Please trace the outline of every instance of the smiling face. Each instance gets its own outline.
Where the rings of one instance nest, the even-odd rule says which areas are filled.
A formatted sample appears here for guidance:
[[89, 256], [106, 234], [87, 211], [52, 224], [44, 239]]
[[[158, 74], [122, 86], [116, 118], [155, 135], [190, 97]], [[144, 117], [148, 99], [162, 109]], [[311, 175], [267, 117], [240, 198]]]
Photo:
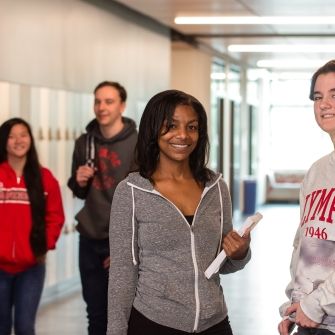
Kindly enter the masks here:
[[314, 99], [314, 110], [315, 118], [320, 128], [326, 132], [331, 136], [333, 143], [335, 143], [335, 72], [330, 72], [325, 74], [321, 74], [317, 77], [314, 88], [313, 101]]
[[7, 158], [9, 161], [13, 159], [25, 159], [29, 150], [31, 146], [31, 138], [28, 130], [25, 125], [21, 124], [15, 124], [11, 129], [8, 137], [6, 149], [7, 151]]
[[98, 122], [101, 127], [108, 127], [119, 126], [122, 122], [122, 114], [125, 109], [125, 102], [121, 100], [121, 98], [118, 90], [111, 86], [103, 86], [97, 90], [95, 94], [94, 107], [94, 111], [96, 118]]
[[176, 107], [173, 115], [171, 124], [168, 126], [165, 120], [158, 142], [160, 150], [160, 162], [168, 160], [168, 161], [181, 162], [188, 161], [190, 155], [193, 151], [198, 143], [199, 133], [198, 118], [197, 114], [192, 107], [185, 105], [180, 105]]

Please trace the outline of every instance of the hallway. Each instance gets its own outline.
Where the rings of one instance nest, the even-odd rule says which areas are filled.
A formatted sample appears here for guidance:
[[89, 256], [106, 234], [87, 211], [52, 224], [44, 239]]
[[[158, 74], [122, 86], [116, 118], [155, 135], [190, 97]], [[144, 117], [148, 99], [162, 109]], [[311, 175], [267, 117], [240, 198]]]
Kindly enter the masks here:
[[252, 250], [252, 258], [250, 262], [243, 271], [235, 273], [221, 278], [223, 285], [234, 335], [273, 335], [278, 334], [277, 330], [277, 326], [280, 320], [278, 309], [281, 304], [286, 301], [285, 290], [290, 278], [289, 267], [291, 256], [293, 239], [299, 222], [299, 206], [294, 204], [286, 205], [276, 205], [267, 205], [258, 209], [263, 215], [263, 219], [253, 231], [251, 244]]
[[[231, 324], [235, 335], [277, 335], [277, 325], [280, 320], [278, 312], [278, 306], [286, 300], [284, 291], [289, 279], [289, 265], [292, 248], [292, 242], [299, 219], [299, 206], [294, 204], [282, 205], [265, 205], [259, 209], [264, 218], [255, 229], [252, 234], [252, 260], [243, 271], [223, 277], [222, 282], [227, 302]], [[82, 335], [86, 334], [86, 325], [85, 308], [80, 293], [76, 293], [70, 297], [41, 307], [38, 315], [37, 326], [37, 335]]]

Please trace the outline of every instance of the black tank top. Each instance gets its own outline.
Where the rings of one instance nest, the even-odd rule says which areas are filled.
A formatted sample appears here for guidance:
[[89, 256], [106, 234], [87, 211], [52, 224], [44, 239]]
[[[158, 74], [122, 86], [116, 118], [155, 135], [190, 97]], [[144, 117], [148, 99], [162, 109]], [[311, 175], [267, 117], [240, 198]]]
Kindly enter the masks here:
[[193, 221], [194, 215], [184, 215], [189, 224], [190, 224], [191, 226]]

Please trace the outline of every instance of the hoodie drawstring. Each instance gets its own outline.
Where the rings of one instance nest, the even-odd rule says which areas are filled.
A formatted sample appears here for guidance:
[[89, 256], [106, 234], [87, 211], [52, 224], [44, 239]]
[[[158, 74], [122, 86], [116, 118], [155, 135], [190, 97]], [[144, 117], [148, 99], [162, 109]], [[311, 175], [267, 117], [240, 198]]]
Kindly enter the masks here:
[[221, 233], [220, 236], [220, 240], [217, 252], [217, 256], [219, 254], [221, 250], [221, 246], [223, 234], [223, 211], [222, 196], [221, 192], [220, 183], [217, 183], [219, 192], [220, 208], [220, 214], [221, 212], [220, 219], [220, 229]]
[[131, 187], [132, 193], [132, 255], [133, 263], [136, 267], [137, 263], [137, 261], [135, 257], [135, 222], [135, 204], [134, 193], [134, 189], [135, 188]]

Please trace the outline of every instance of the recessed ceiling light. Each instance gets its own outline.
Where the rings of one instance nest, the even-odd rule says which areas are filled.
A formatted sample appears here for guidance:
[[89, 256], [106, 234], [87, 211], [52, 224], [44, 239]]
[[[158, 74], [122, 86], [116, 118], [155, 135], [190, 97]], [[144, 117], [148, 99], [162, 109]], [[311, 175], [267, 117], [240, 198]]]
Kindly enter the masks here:
[[244, 24], [257, 25], [261, 24], [282, 25], [335, 25], [335, 16], [177, 16], [174, 21], [177, 24], [202, 24], [206, 25], [217, 24], [225, 25]]

